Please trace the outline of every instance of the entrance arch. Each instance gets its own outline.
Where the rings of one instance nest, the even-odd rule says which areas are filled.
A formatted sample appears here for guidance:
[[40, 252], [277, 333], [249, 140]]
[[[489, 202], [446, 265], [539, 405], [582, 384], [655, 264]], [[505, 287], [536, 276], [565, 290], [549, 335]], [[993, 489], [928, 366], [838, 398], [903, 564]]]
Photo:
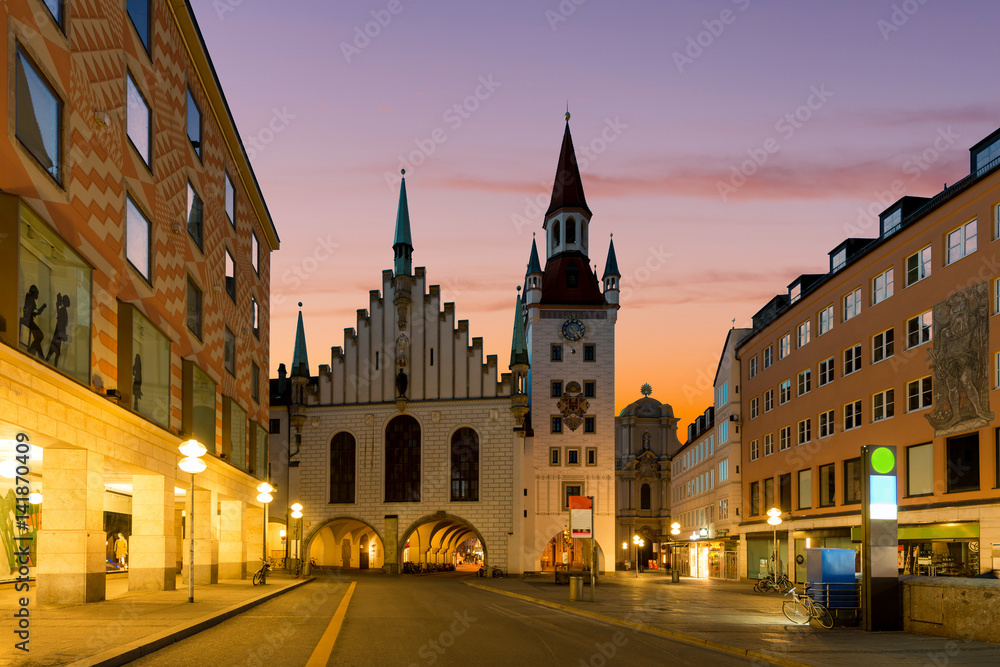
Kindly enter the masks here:
[[[543, 548], [540, 558], [540, 570], [544, 572], [551, 572], [557, 569], [562, 570], [576, 571], [589, 570], [592, 557], [592, 539], [571, 538], [568, 528], [555, 534]], [[606, 567], [604, 553], [601, 544], [597, 542], [598, 572], [604, 571]]]
[[456, 564], [459, 556], [459, 547], [469, 540], [478, 540], [483, 552], [483, 563], [490, 564], [488, 547], [479, 530], [465, 519], [440, 512], [436, 514], [423, 517], [411, 523], [401, 534], [399, 557], [400, 564], [407, 561], [415, 563]]
[[304, 551], [308, 563], [310, 558], [315, 559], [317, 567], [381, 569], [385, 559], [384, 542], [376, 529], [365, 521], [353, 517], [345, 516], [327, 520], [308, 536]]

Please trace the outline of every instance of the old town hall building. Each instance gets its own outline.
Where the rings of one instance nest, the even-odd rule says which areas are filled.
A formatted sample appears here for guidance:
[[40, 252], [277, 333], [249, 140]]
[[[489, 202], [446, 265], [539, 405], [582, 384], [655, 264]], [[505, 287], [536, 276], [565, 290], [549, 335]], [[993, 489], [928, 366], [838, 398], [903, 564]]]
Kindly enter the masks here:
[[469, 321], [456, 319], [455, 303], [441, 303], [440, 286], [430, 284], [424, 267], [412, 267], [412, 241], [405, 180], [401, 183], [393, 249], [394, 263], [344, 336], [343, 346], [332, 347], [330, 360], [312, 376], [306, 353], [304, 324], [300, 313], [292, 364], [271, 381], [271, 475], [281, 492], [270, 513], [279, 520], [289, 503], [302, 503], [304, 518], [287, 523], [287, 538], [303, 557], [323, 566], [369, 567], [397, 573], [404, 562], [447, 563], [480, 558], [508, 573], [589, 567], [589, 543], [569, 537], [568, 497], [593, 496], [600, 569], [614, 569], [614, 347], [620, 279], [613, 244], [609, 246], [604, 274], [600, 279], [589, 262], [591, 211], [586, 202], [569, 127], [568, 114], [550, 205], [541, 224], [545, 241], [545, 268], [533, 239], [522, 293], [516, 294], [510, 359], [504, 370], [496, 355], [485, 356], [482, 338], [470, 338]]

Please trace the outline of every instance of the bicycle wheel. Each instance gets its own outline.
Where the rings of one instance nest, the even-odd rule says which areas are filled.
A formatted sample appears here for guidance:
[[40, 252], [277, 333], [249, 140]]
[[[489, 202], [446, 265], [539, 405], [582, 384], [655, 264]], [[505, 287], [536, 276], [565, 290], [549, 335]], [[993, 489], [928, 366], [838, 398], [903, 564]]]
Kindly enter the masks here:
[[833, 627], [834, 621], [830, 611], [823, 605], [819, 603], [813, 602], [811, 608], [810, 612], [814, 618], [818, 621], [823, 628], [830, 629]]
[[262, 585], [264, 582], [264, 576], [262, 570], [258, 570], [253, 576], [253, 584], [254, 586], [258, 585]]
[[785, 616], [792, 622], [800, 625], [808, 623], [811, 617], [809, 611], [803, 603], [797, 600], [787, 600], [783, 602], [782, 609]]
[[760, 580], [758, 580], [754, 583], [753, 588], [754, 592], [761, 593], [762, 591], [760, 585]]

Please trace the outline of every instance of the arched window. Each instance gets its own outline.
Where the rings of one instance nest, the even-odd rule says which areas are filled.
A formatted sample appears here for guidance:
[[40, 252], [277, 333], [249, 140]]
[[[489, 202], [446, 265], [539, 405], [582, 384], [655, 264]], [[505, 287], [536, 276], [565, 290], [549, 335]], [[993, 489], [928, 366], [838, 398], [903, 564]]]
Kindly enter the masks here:
[[554, 251], [560, 244], [560, 223], [557, 219], [553, 224], [552, 241], [552, 250]]
[[567, 220], [566, 231], [566, 244], [575, 244], [576, 242], [577, 231], [576, 222], [572, 217]]
[[640, 489], [640, 509], [645, 510], [651, 509], [651, 494], [650, 485], [643, 483]]
[[585, 252], [588, 246], [588, 227], [585, 219], [580, 221], [581, 233], [582, 247]]
[[330, 503], [355, 503], [355, 484], [356, 472], [355, 468], [356, 444], [354, 436], [346, 432], [340, 432], [335, 435], [331, 441], [330, 450]]
[[477, 432], [470, 428], [461, 428], [453, 434], [451, 444], [451, 501], [479, 501], [479, 438]]
[[385, 437], [386, 447], [385, 502], [420, 502], [420, 471], [421, 437], [419, 424], [414, 418], [407, 415], [400, 415], [389, 422], [386, 428]]

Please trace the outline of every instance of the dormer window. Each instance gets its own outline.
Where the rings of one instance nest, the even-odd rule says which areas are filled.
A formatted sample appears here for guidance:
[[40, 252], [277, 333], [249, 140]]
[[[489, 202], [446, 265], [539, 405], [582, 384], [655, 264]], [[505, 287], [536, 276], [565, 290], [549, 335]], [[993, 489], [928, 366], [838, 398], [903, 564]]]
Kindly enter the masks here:
[[835, 272], [838, 271], [846, 266], [847, 252], [846, 248], [842, 248], [834, 254], [831, 260], [831, 272]]
[[901, 227], [902, 213], [902, 208], [898, 208], [882, 218], [882, 236], [885, 237], [890, 235], [896, 231]]
[[987, 167], [994, 161], [1000, 158], [1000, 137], [998, 139], [978, 151], [975, 155], [974, 161], [975, 163], [975, 169], [977, 172]]
[[572, 217], [567, 220], [566, 232], [566, 236], [565, 240], [567, 244], [576, 244], [577, 229], [576, 222]]
[[790, 303], [795, 304], [801, 297], [801, 284], [795, 284], [790, 288], [789, 295], [790, 299]]

